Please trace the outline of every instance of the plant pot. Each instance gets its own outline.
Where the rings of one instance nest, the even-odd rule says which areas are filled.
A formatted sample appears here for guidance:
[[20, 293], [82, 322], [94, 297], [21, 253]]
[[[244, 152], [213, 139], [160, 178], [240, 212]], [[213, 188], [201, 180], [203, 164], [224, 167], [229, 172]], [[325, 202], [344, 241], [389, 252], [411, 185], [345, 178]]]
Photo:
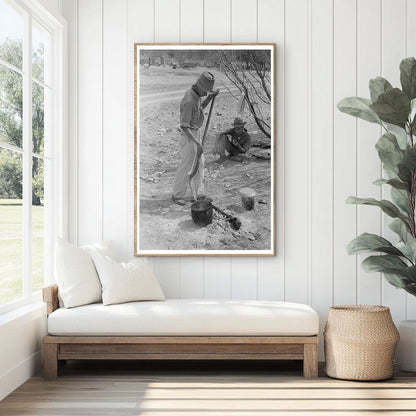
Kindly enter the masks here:
[[399, 334], [392, 320], [389, 308], [384, 306], [355, 305], [351, 306], [339, 306], [330, 308], [328, 319], [324, 332], [326, 368], [327, 375], [334, 378], [350, 380], [384, 380], [393, 377], [393, 364], [394, 352], [399, 338]]
[[400, 370], [407, 371], [416, 372], [416, 320], [404, 320], [406, 321], [401, 321], [398, 327], [400, 335], [400, 341], [397, 347], [395, 358]]

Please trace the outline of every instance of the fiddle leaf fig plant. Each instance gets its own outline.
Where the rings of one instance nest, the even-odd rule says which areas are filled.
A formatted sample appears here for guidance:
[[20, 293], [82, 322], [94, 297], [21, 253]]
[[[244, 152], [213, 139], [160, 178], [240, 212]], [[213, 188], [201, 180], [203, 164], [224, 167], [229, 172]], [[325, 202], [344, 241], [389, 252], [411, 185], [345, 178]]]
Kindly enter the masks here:
[[373, 183], [378, 186], [390, 186], [391, 200], [367, 198], [349, 197], [346, 203], [377, 206], [390, 218], [389, 227], [398, 237], [399, 242], [395, 244], [378, 235], [366, 233], [362, 234], [350, 242], [347, 248], [348, 254], [373, 253], [362, 262], [363, 269], [368, 272], [381, 272], [389, 283], [416, 296], [416, 223], [415, 219], [416, 197], [416, 147], [415, 143], [416, 131], [416, 59], [412, 57], [403, 60], [400, 64], [400, 77], [401, 89], [393, 87], [386, 79], [379, 77], [369, 80], [370, 98], [350, 97], [341, 100], [337, 106], [340, 111], [361, 119], [378, 124], [382, 127], [383, 133], [375, 146], [383, 167], [385, 178], [378, 179]]

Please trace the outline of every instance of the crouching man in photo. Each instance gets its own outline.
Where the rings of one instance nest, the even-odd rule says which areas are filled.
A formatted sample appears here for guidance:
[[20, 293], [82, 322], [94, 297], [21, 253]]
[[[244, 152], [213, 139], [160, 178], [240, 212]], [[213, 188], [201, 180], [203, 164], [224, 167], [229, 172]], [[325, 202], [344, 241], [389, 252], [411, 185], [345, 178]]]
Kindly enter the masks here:
[[236, 117], [233, 123], [233, 128], [221, 133], [217, 136], [213, 151], [214, 155], [218, 154], [220, 155], [219, 159], [215, 160], [216, 163], [220, 163], [224, 161], [228, 158], [235, 161], [242, 162], [248, 156], [248, 152], [251, 146], [251, 138], [249, 133], [244, 127], [246, 123], [240, 117]]

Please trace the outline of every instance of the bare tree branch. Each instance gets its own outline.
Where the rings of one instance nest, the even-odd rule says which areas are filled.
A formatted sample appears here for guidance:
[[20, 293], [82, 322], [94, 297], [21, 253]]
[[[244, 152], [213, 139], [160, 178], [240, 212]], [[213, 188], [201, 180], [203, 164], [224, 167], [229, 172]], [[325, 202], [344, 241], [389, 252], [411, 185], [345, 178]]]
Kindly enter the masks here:
[[269, 51], [255, 50], [246, 50], [242, 51], [230, 50], [219, 50], [217, 53], [217, 62], [221, 70], [244, 97], [246, 101], [248, 109], [253, 117], [258, 127], [269, 139], [271, 136], [270, 116], [264, 116], [263, 113], [265, 106], [269, 110], [271, 105], [270, 76], [270, 55]]

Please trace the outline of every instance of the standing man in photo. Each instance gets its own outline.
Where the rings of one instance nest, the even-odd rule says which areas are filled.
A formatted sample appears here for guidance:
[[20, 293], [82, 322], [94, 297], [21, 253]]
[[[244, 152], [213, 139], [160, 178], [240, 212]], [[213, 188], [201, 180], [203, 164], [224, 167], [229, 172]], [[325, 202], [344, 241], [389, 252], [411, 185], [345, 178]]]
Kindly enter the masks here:
[[[195, 163], [198, 163], [199, 157], [199, 167], [198, 171], [192, 179], [195, 191], [198, 196], [202, 196], [203, 188], [204, 162], [203, 148], [201, 142], [202, 138], [200, 133], [200, 129], [204, 121], [204, 109], [219, 92], [218, 88], [214, 93], [213, 88], [215, 81], [214, 75], [209, 72], [203, 72], [195, 83], [190, 89], [186, 91], [180, 105], [180, 126], [182, 131], [180, 140], [181, 158], [179, 165], [176, 171], [172, 198], [175, 203], [182, 205], [186, 205], [186, 199], [187, 189], [189, 185], [189, 175]], [[207, 96], [203, 102], [201, 98]]]

